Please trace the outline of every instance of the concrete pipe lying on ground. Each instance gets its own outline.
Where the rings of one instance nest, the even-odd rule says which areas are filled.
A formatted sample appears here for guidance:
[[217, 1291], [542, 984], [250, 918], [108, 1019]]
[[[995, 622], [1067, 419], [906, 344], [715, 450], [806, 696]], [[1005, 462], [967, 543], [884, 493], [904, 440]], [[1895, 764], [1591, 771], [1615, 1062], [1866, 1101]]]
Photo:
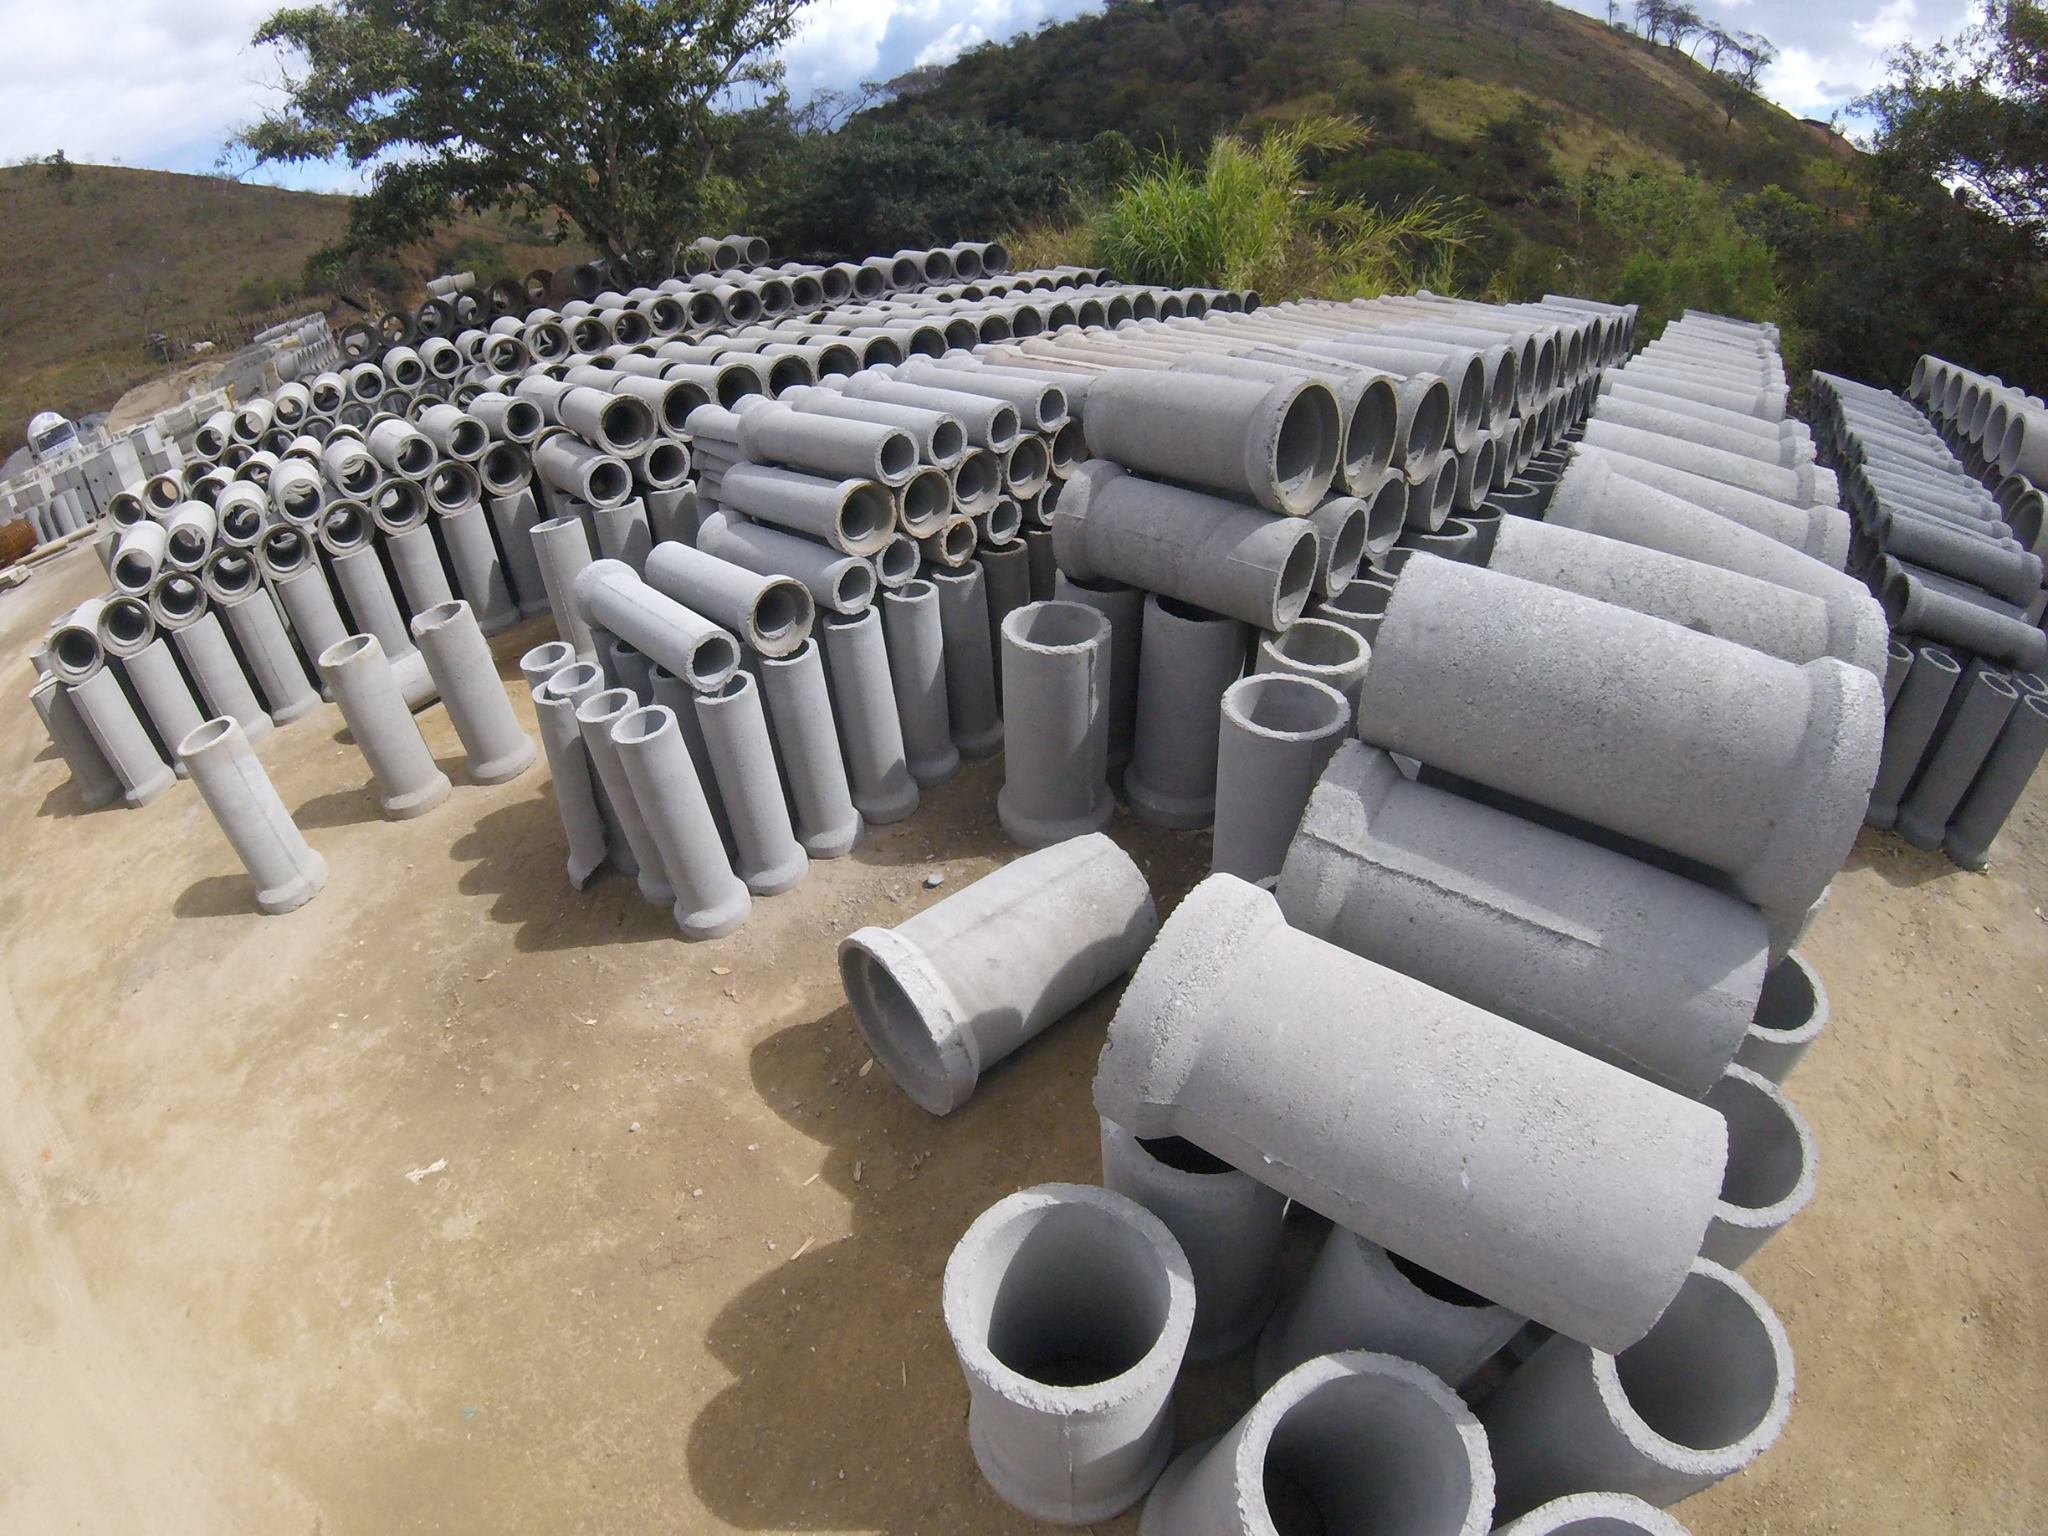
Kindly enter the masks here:
[[1006, 709], [1005, 782], [998, 796], [998, 817], [1008, 837], [1034, 849], [1103, 829], [1116, 808], [1107, 783], [1107, 699], [1110, 665], [1110, 624], [1095, 607], [1054, 601], [1022, 607], [1004, 618], [1002, 633], [1003, 697]]
[[754, 895], [773, 895], [792, 889], [808, 874], [809, 856], [796, 838], [784, 796], [758, 687], [751, 673], [738, 671], [716, 689], [697, 692], [694, 704], [720, 797], [731, 825], [735, 849], [734, 869]]
[[1980, 871], [1988, 866], [1993, 845], [2048, 747], [2048, 698], [2029, 692], [2018, 699], [1982, 767], [1953, 816], [1943, 836], [1943, 846], [1951, 859], [1964, 868]]
[[306, 904], [325, 887], [328, 871], [324, 859], [306, 843], [234, 718], [221, 716], [205, 722], [176, 745], [177, 755], [253, 881], [257, 907], [268, 916], [288, 913]]
[[894, 377], [874, 367], [840, 381], [845, 397], [935, 412], [960, 422], [969, 444], [1000, 456], [1006, 454], [1017, 441], [1023, 429], [1017, 410], [1006, 401]]
[[545, 434], [532, 448], [533, 471], [545, 485], [593, 507], [617, 505], [630, 497], [633, 489], [632, 471], [623, 459], [595, 448], [567, 432], [558, 430]]
[[1825, 1029], [1829, 1012], [1828, 997], [1820, 979], [1809, 963], [1795, 952], [1776, 962], [1766, 975], [1755, 1016], [1735, 1059], [1735, 1064], [1781, 1085]]
[[1271, 1536], [1283, 1530], [1381, 1531], [1409, 1536], [1485, 1536], [1494, 1507], [1494, 1474], [1486, 1436], [1477, 1418], [1442, 1381], [1418, 1365], [1386, 1354], [1354, 1352], [1329, 1355], [1306, 1363], [1274, 1383], [1244, 1417], [1219, 1439], [1189, 1448], [1167, 1469], [1146, 1503], [1140, 1536]]
[[844, 757], [839, 742], [818, 642], [808, 641], [790, 656], [761, 659], [758, 675], [777, 755], [788, 785], [797, 839], [810, 857], [830, 859], [850, 854], [863, 832], [862, 818], [852, 802]]
[[470, 780], [480, 785], [502, 784], [522, 774], [538, 756], [535, 742], [521, 728], [497, 673], [494, 659], [468, 604], [457, 599], [418, 613], [409, 630], [423, 656], [465, 750]]
[[[1714, 1209], [1726, 1155], [1726, 1126], [1716, 1112], [1287, 926], [1273, 897], [1227, 874], [1199, 884], [1167, 922], [1123, 996], [1095, 1080], [1097, 1112], [1143, 1137], [1180, 1136], [1441, 1276], [1568, 1335], [1618, 1349], [1641, 1338], [1678, 1293]], [[1291, 1020], [1282, 1034], [1262, 1026], [1277, 1016]]]
[[839, 943], [840, 975], [858, 1024], [877, 1060], [913, 1100], [934, 1115], [950, 1114], [972, 1095], [982, 1072], [1070, 1013], [1136, 963], [1157, 931], [1156, 914], [1146, 882], [1134, 862], [1106, 837], [1097, 832], [1027, 854], [891, 929], [862, 928]]
[[1139, 659], [1134, 753], [1124, 777], [1124, 793], [1135, 815], [1155, 825], [1180, 829], [1201, 828], [1214, 821], [1223, 694], [1242, 674], [1252, 631], [1244, 624], [1174, 600], [1149, 593], [1144, 598], [1143, 644]]
[[909, 434], [914, 441], [920, 462], [948, 470], [960, 462], [969, 447], [965, 425], [957, 416], [920, 407], [898, 405], [882, 401], [853, 398], [832, 389], [809, 387], [790, 390], [778, 399], [800, 413], [864, 423]]
[[1680, 1523], [1652, 1505], [1630, 1495], [1606, 1493], [1575, 1494], [1545, 1504], [1512, 1523], [1497, 1528], [1495, 1536], [1688, 1536]]
[[1405, 778], [1389, 754], [1356, 741], [1341, 746], [1315, 789], [1288, 850], [1275, 895], [1290, 925], [1689, 1097], [1708, 1093], [1739, 1048], [1756, 1012], [1766, 973], [1767, 931], [1755, 908], [1697, 882], [1514, 815]]
[[653, 589], [739, 635], [763, 657], [784, 657], [800, 649], [809, 638], [815, 618], [815, 605], [808, 587], [789, 575], [767, 575], [685, 544], [665, 542], [647, 554], [645, 580]]
[[1948, 823], [1979, 773], [2019, 699], [2019, 692], [2008, 675], [1990, 668], [1980, 657], [1966, 669], [1955, 690], [1931, 748], [1906, 799], [1901, 803], [1895, 830], [1916, 847], [1931, 850], [1940, 847]]
[[1312, 790], [1351, 727], [1353, 712], [1343, 695], [1320, 681], [1282, 673], [1250, 676], [1231, 685], [1221, 696], [1212, 861], [1212, 870], [1254, 882], [1278, 875]]
[[447, 799], [452, 787], [429, 750], [380, 646], [373, 634], [347, 637], [318, 654], [318, 668], [372, 774], [377, 802], [386, 819], [401, 820], [421, 815]]
[[1739, 1269], [1771, 1237], [1811, 1202], [1817, 1186], [1817, 1145], [1805, 1121], [1773, 1080], [1739, 1066], [1731, 1066], [1705, 1097], [1705, 1102], [1724, 1116], [1729, 1130], [1729, 1153], [1719, 1201], [1702, 1246], [1701, 1256], [1730, 1269]]
[[1055, 571], [1050, 592], [1040, 597], [1034, 582], [1033, 601], [1056, 600], [1091, 607], [1102, 613], [1110, 625], [1110, 658], [1107, 702], [1107, 767], [1113, 771], [1130, 763], [1135, 752], [1144, 614], [1148, 593], [1114, 580], [1081, 580], [1059, 569], [1053, 559]]
[[921, 790], [950, 780], [960, 769], [960, 753], [954, 743], [948, 705], [944, 639], [938, 592], [928, 581], [914, 581], [885, 595], [879, 607], [888, 648], [889, 670], [909, 770]]
[[969, 1437], [976, 1463], [997, 1495], [1034, 1518], [1069, 1526], [1111, 1519], [1143, 1498], [1165, 1467], [1172, 1451], [1172, 1393], [1193, 1323], [1197, 1298], [1187, 1260], [1165, 1225], [1132, 1200], [1087, 1186], [1047, 1184], [1006, 1197], [976, 1219], [948, 1259], [943, 1286], [943, 1316], [969, 1390]]
[[1630, 1493], [1660, 1507], [1675, 1503], [1752, 1464], [1780, 1435], [1791, 1411], [1794, 1361], [1784, 1328], [1760, 1295], [1737, 1274], [1702, 1258], [1694, 1263], [1675, 1299], [1642, 1340], [1612, 1354], [1560, 1335], [1537, 1349], [1487, 1402], [1481, 1414], [1494, 1451], [1500, 1514], [1516, 1517], [1560, 1495], [1597, 1491]]
[[1089, 387], [1087, 429], [1092, 452], [1130, 468], [1247, 499], [1272, 512], [1305, 516], [1326, 497], [1335, 474], [1342, 445], [1342, 424], [1336, 398], [1327, 385], [1305, 375], [1275, 380], [1234, 378], [1188, 373], [1119, 369], [1103, 374]]
[[581, 662], [552, 678], [549, 686], [577, 702], [576, 718], [601, 795], [600, 804], [609, 808], [608, 830], [617, 832], [608, 855], [616, 868], [633, 876], [643, 899], [656, 907], [673, 907], [678, 895], [667, 873], [664, 856], [647, 823], [612, 734], [613, 725], [643, 706], [629, 689], [603, 689], [601, 671], [593, 664]]
[[880, 615], [872, 606], [852, 615], [828, 614], [821, 627], [821, 641], [827, 665], [829, 687], [847, 767], [851, 799], [865, 822], [875, 825], [893, 824], [907, 818], [917, 807], [920, 789], [910, 772]]
[[633, 792], [633, 800], [674, 886], [674, 918], [685, 939], [715, 939], [736, 930], [751, 912], [751, 895], [728, 859], [710, 804], [673, 710], [657, 705], [629, 711], [613, 723], [610, 735]]
[[641, 580], [620, 561], [594, 561], [585, 566], [574, 578], [572, 603], [587, 625], [599, 624], [699, 691], [712, 691], [727, 682], [739, 668], [739, 645], [730, 633]]
[[1325, 599], [1344, 588], [1355, 576], [1365, 556], [1369, 519], [1369, 504], [1355, 495], [1328, 499], [1309, 515], [1317, 534], [1318, 561], [1313, 590], [1317, 598]]
[[949, 720], [955, 745], [964, 758], [977, 761], [995, 755], [1005, 744], [1005, 728], [996, 690], [996, 677], [985, 583], [979, 568], [971, 563], [959, 570], [931, 569], [927, 576], [939, 595]]

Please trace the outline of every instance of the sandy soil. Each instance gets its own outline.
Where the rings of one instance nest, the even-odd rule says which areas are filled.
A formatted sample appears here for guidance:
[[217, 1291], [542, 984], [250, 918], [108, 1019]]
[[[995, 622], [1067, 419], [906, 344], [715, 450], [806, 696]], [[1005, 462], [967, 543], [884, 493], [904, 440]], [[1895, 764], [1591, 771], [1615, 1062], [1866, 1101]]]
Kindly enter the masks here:
[[[461, 784], [458, 747], [438, 707], [421, 720], [459, 787], [426, 818], [383, 824], [331, 709], [277, 734], [260, 754], [333, 873], [325, 894], [292, 917], [257, 917], [231, 852], [188, 786], [142, 811], [84, 815], [26, 702], [28, 646], [49, 615], [100, 585], [82, 549], [0, 599], [0, 826], [0, 1530], [309, 1533], [797, 1530], [842, 1533], [1009, 1533], [1035, 1529], [984, 1490], [965, 1444], [965, 1395], [937, 1314], [938, 1278], [951, 1244], [982, 1207], [1022, 1184], [1095, 1176], [1090, 1078], [1112, 999], [1102, 998], [990, 1077], [962, 1113], [930, 1120], [870, 1066], [835, 981], [833, 941], [861, 923], [892, 923], [1004, 861], [991, 764], [963, 773], [913, 818], [770, 902], [731, 940], [691, 948], [620, 879], [571, 892], [543, 766], [492, 790]], [[1833, 1026], [1789, 1085], [1823, 1145], [1822, 1196], [1748, 1271], [1785, 1318], [1798, 1355], [1798, 1400], [1786, 1439], [1755, 1468], [1678, 1511], [1696, 1534], [2022, 1532], [2048, 1528], [2044, 1158], [2039, 1116], [2048, 1088], [2048, 780], [2037, 782], [1986, 877], [1866, 835], [1807, 948], [1833, 996]], [[1205, 867], [1206, 839], [1116, 823], [1168, 908]], [[1183, 1433], [1210, 1433], [1244, 1406], [1243, 1361], [1202, 1372], [1181, 1394]], [[498, 643], [505, 673], [540, 626]]]

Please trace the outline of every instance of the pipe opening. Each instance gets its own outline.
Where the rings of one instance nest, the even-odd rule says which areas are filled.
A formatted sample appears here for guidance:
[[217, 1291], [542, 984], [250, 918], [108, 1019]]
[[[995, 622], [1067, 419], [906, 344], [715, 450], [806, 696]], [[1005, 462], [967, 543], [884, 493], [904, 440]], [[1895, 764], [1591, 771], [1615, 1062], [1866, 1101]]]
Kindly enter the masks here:
[[414, 618], [412, 628], [416, 636], [424, 632], [440, 628], [458, 619], [466, 608], [466, 604], [458, 599], [428, 608]]
[[[874, 599], [877, 577], [875, 568], [863, 562], [854, 561], [843, 564], [838, 570], [833, 586], [833, 602], [835, 607], [845, 610], [854, 610], [870, 604]], [[894, 541], [882, 551], [881, 558], [886, 559], [899, 546]], [[911, 570], [915, 568], [914, 552], [911, 558]]]
[[593, 506], [614, 506], [628, 498], [631, 491], [631, 473], [625, 464], [615, 459], [605, 458], [590, 464], [585, 480], [586, 500]]
[[653, 705], [634, 709], [617, 720], [611, 727], [612, 739], [619, 745], [638, 745], [656, 738], [672, 727], [675, 720], [674, 712], [665, 706]]
[[1754, 1027], [1775, 1032], [1791, 1032], [1805, 1029], [1814, 1021], [1819, 1009], [1819, 994], [1813, 974], [1797, 956], [1789, 955], [1770, 968], [1765, 976], [1754, 1018]]
[[1728, 1125], [1728, 1156], [1719, 1197], [1723, 1203], [1751, 1211], [1764, 1211], [1787, 1200], [1797, 1191], [1806, 1170], [1806, 1145], [1783, 1103], [1760, 1085], [1733, 1074], [1723, 1076], [1706, 1095], [1705, 1103], [1723, 1115]]
[[1291, 625], [1299, 618], [1311, 594], [1318, 561], [1317, 544], [1312, 530], [1304, 523], [1280, 573], [1275, 600], [1275, 617], [1283, 627]]
[[813, 603], [807, 590], [794, 580], [775, 580], [763, 586], [753, 607], [750, 619], [752, 630], [764, 640], [772, 640], [809, 625], [814, 615]]
[[863, 1027], [863, 1036], [894, 1081], [924, 1085], [933, 1099], [950, 1102], [954, 1086], [929, 1023], [884, 962], [857, 943], [849, 944], [840, 955], [840, 971], [846, 992]]
[[529, 482], [531, 476], [530, 457], [513, 442], [494, 443], [479, 461], [479, 471], [484, 484], [494, 493], [503, 494], [519, 488]]
[[892, 497], [878, 485], [857, 484], [846, 496], [839, 509], [837, 524], [840, 535], [849, 547], [870, 542], [886, 535], [895, 522], [895, 505]]
[[448, 462], [437, 466], [428, 483], [428, 496], [439, 509], [451, 510], [464, 508], [476, 502], [479, 494], [478, 478], [468, 465], [458, 462]]
[[1271, 1427], [1262, 1458], [1261, 1496], [1275, 1536], [1319, 1536], [1328, 1531], [1351, 1536], [1459, 1536], [1471, 1518], [1474, 1493], [1471, 1455], [1455, 1421], [1414, 1383], [1393, 1376], [1357, 1374], [1326, 1380], [1286, 1407]]
[[111, 641], [128, 648], [138, 647], [150, 637], [154, 624], [146, 604], [132, 597], [110, 599], [102, 611], [101, 621]]
[[729, 410], [740, 400], [749, 396], [763, 393], [761, 381], [751, 368], [734, 365], [719, 368], [716, 384], [719, 403]]
[[333, 644], [322, 653], [317, 662], [318, 666], [324, 669], [342, 666], [352, 661], [376, 643], [373, 637], [365, 634], [350, 636]]
[[158, 613], [167, 619], [176, 621], [192, 618], [202, 610], [205, 600], [204, 590], [197, 581], [182, 575], [161, 580], [152, 592], [152, 601]]
[[744, 674], [734, 677], [734, 669], [739, 665], [739, 656], [735, 643], [724, 635], [706, 635], [692, 649], [688, 658], [690, 681], [699, 688], [707, 688], [720, 678], [732, 678], [713, 696], [728, 697], [736, 690], [736, 685], [748, 682]]
[[1405, 457], [1408, 462], [1423, 460], [1440, 451], [1448, 440], [1453, 402], [1448, 385], [1438, 379], [1432, 382], [1423, 392], [1417, 402], [1410, 425]]
[[422, 436], [408, 434], [401, 438], [394, 455], [398, 472], [409, 478], [423, 477], [434, 465], [436, 452], [431, 443]]
[[1236, 1173], [1235, 1167], [1191, 1142], [1179, 1137], [1134, 1138], [1147, 1155], [1164, 1166], [1188, 1174], [1211, 1176]]
[[1386, 1251], [1386, 1257], [1399, 1274], [1412, 1286], [1432, 1299], [1451, 1306], [1472, 1309], [1488, 1308], [1494, 1305], [1490, 1300], [1390, 1251]]
[[999, 489], [997, 465], [992, 455], [978, 449], [969, 449], [952, 472], [953, 497], [963, 508], [976, 506], [996, 495]]
[[911, 476], [919, 463], [915, 441], [906, 433], [891, 430], [882, 442], [878, 454], [878, 464], [881, 478], [891, 481]]
[[915, 542], [908, 537], [899, 535], [888, 543], [874, 558], [874, 568], [881, 584], [893, 588], [901, 587], [914, 578], [920, 559], [920, 553]]
[[1284, 632], [1264, 642], [1276, 655], [1299, 666], [1319, 670], [1340, 671], [1357, 666], [1367, 654], [1362, 638], [1351, 628], [1321, 620], [1302, 619]]
[[490, 442], [488, 432], [480, 422], [466, 419], [455, 423], [450, 430], [450, 451], [455, 457], [466, 460], [477, 458], [485, 452]]
[[1043, 485], [1049, 474], [1050, 460], [1045, 440], [1035, 435], [1022, 437], [1010, 451], [1005, 468], [1005, 478], [1012, 489], [1028, 495]]
[[244, 556], [236, 553], [219, 552], [215, 554], [207, 564], [206, 579], [218, 595], [233, 597], [252, 591], [257, 584], [257, 572], [254, 563]]
[[658, 488], [677, 486], [688, 476], [689, 462], [685, 451], [679, 443], [667, 440], [660, 440], [653, 444], [641, 459], [642, 473], [648, 481]]
[[1368, 510], [1365, 504], [1354, 499], [1351, 504], [1352, 510], [1344, 519], [1332, 541], [1326, 567], [1335, 575], [1350, 576], [1364, 559], [1368, 536]]
[[1098, 644], [1107, 645], [1109, 628], [1108, 619], [1096, 608], [1072, 602], [1046, 601], [1031, 604], [1007, 614], [1002, 625], [1004, 638], [1011, 643], [1043, 651], [1071, 651]]
[[978, 534], [993, 547], [1013, 543], [1022, 529], [1022, 509], [1016, 500], [1002, 496], [982, 518]]
[[1309, 385], [1299, 389], [1285, 411], [1273, 449], [1273, 473], [1282, 498], [1287, 499], [1304, 486], [1320, 481], [1326, 482], [1335, 469], [1339, 423], [1334, 397], [1325, 385]]
[[1228, 714], [1253, 732], [1293, 740], [1312, 739], [1342, 726], [1348, 718], [1348, 706], [1341, 694], [1318, 682], [1290, 674], [1269, 672], [1238, 680], [1224, 695], [1223, 707]]
[[1091, 1205], [1057, 1205], [1019, 1214], [1018, 1223], [1029, 1230], [1003, 1243], [1009, 1254], [986, 1310], [986, 1346], [996, 1360], [1019, 1375], [1051, 1387], [1083, 1387], [1111, 1380], [1138, 1365], [1155, 1348], [1165, 1331], [1171, 1307], [1171, 1277], [1145, 1234]]
[[236, 723], [231, 717], [222, 716], [205, 722], [188, 733], [176, 749], [176, 756], [188, 758], [216, 745], [237, 728]]
[[1688, 1276], [1677, 1297], [1644, 1339], [1608, 1359], [1630, 1410], [1654, 1433], [1683, 1448], [1708, 1453], [1734, 1448], [1765, 1425], [1777, 1403], [1781, 1386], [1778, 1353], [1768, 1324], [1746, 1295], [1722, 1278], [1697, 1267]]
[[157, 568], [156, 563], [145, 556], [132, 552], [117, 554], [114, 563], [114, 577], [117, 585], [127, 591], [138, 592], [145, 591], [155, 576]]
[[944, 527], [937, 536], [941, 561], [948, 566], [957, 568], [964, 565], [973, 557], [976, 541], [976, 532], [970, 519], [957, 519]]
[[410, 480], [387, 481], [376, 491], [374, 515], [379, 523], [389, 528], [402, 530], [416, 524], [426, 513], [420, 490]]

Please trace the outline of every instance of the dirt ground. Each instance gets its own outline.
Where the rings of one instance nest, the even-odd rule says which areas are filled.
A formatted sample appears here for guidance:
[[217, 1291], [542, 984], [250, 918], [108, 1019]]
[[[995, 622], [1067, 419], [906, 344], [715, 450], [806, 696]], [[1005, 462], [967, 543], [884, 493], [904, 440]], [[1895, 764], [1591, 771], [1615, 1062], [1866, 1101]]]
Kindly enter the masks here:
[[[403, 825], [380, 820], [332, 709], [276, 733], [260, 755], [332, 874], [323, 896], [288, 918], [256, 916], [239, 865], [188, 785], [143, 810], [84, 814], [26, 701], [29, 646], [51, 614], [100, 587], [93, 556], [74, 551], [0, 604], [0, 1531], [161, 1533], [640, 1532], [1012, 1533], [1035, 1529], [986, 1492], [966, 1447], [964, 1390], [938, 1316], [939, 1272], [977, 1212], [1017, 1186], [1097, 1175], [1090, 1079], [1113, 998], [1102, 998], [991, 1075], [964, 1111], [931, 1120], [870, 1066], [835, 979], [834, 941], [857, 925], [894, 923], [1010, 857], [993, 815], [999, 765], [979, 765], [718, 943], [691, 947], [622, 879], [572, 892], [543, 765], [496, 789], [461, 783], [458, 746], [438, 706], [420, 718], [458, 788], [439, 810]], [[1789, 1086], [1822, 1144], [1820, 1199], [1748, 1269], [1788, 1325], [1799, 1367], [1791, 1429], [1763, 1462], [1677, 1511], [1698, 1536], [2038, 1531], [2048, 1527], [2048, 1225], [2041, 1113], [2048, 1096], [2048, 776], [2040, 779], [1984, 877], [1866, 834], [1806, 949], [1832, 994], [1833, 1024]], [[1169, 909], [1206, 865], [1204, 836], [1161, 834], [1120, 816], [1115, 828]], [[1244, 1406], [1246, 1362], [1205, 1371], [1182, 1391], [1182, 1432], [1211, 1433]], [[545, 620], [497, 643], [505, 674]]]

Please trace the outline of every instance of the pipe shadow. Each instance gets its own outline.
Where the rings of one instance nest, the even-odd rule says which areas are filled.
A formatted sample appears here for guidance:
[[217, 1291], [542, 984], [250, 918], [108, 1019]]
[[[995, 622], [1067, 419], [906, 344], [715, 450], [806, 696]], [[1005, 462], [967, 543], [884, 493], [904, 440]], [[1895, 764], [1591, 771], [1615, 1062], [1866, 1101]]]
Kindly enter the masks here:
[[[71, 818], [94, 814], [86, 805], [76, 782], [68, 776], [44, 795], [35, 813], [39, 817]], [[117, 810], [122, 808], [118, 801], [109, 803], [101, 810]]]
[[293, 820], [301, 830], [334, 828], [384, 820], [371, 784], [315, 796], [302, 803], [293, 813]]
[[180, 919], [205, 919], [259, 914], [252, 882], [247, 874], [203, 876], [182, 890], [173, 902], [173, 914]]
[[570, 886], [566, 871], [567, 844], [551, 792], [542, 792], [490, 811], [453, 842], [448, 853], [452, 862], [470, 865], [457, 882], [463, 894], [491, 896], [490, 920], [515, 927], [514, 945], [522, 954], [630, 943], [662, 941], [682, 943], [670, 906], [655, 907], [641, 896], [635, 881], [608, 869], [599, 872], [582, 892]]
[[1967, 873], [1940, 850], [1922, 850], [1894, 833], [1866, 827], [1859, 835], [1844, 868], [1851, 871], [1868, 870], [1896, 889], [1912, 890]]

